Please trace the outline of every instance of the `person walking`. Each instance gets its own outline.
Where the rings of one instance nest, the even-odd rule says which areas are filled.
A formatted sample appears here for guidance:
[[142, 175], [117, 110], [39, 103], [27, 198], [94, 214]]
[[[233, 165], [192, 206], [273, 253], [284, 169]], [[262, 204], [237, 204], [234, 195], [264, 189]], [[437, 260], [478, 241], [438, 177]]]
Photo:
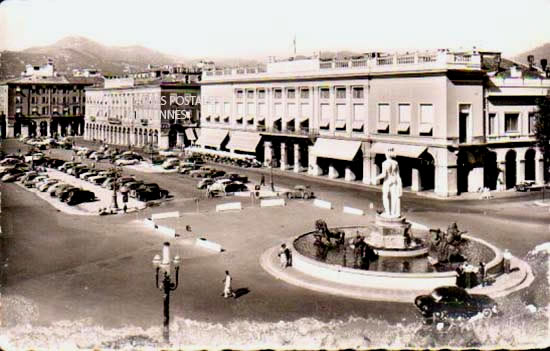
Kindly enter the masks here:
[[265, 177], [262, 173], [260, 181], [260, 186], [265, 186]]
[[278, 255], [280, 259], [280, 267], [284, 269], [285, 268], [287, 267], [288, 263], [288, 255], [287, 251], [286, 244], [282, 243], [281, 248], [280, 247]]
[[224, 280], [223, 279], [224, 285], [223, 295], [227, 300], [227, 298], [232, 297], [236, 298], [236, 294], [233, 292], [232, 287], [232, 278], [228, 271], [226, 269], [225, 274], [226, 274]]
[[486, 286], [486, 270], [485, 265], [484, 263], [480, 261], [479, 263], [479, 267], [478, 271], [480, 279], [481, 286], [484, 287]]

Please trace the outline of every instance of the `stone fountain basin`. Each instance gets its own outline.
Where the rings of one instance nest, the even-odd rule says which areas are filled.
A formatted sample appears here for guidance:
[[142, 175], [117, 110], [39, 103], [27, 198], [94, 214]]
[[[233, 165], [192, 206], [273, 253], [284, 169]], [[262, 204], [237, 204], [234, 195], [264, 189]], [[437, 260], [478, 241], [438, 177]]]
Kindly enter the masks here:
[[[300, 253], [296, 248], [296, 242], [305, 236], [312, 235], [317, 232], [308, 232], [297, 237], [293, 243], [294, 247], [292, 261], [293, 268], [303, 273], [320, 279], [342, 284], [374, 289], [407, 290], [412, 290], [422, 292], [428, 292], [440, 286], [455, 286], [457, 275], [455, 271], [439, 272], [414, 273], [410, 272], [393, 272], [365, 270], [347, 267], [341, 265], [325, 263]], [[501, 251], [494, 246], [481, 239], [466, 235], [462, 235], [464, 239], [474, 241], [493, 251], [494, 255], [493, 259], [485, 265], [488, 273], [494, 274], [502, 272], [503, 268], [503, 259]], [[347, 232], [355, 230], [364, 230], [369, 228], [364, 226], [348, 226], [344, 227], [331, 228], [330, 230], [344, 230]], [[476, 265], [477, 262], [470, 262]], [[346, 237], [347, 240], [352, 237]]]

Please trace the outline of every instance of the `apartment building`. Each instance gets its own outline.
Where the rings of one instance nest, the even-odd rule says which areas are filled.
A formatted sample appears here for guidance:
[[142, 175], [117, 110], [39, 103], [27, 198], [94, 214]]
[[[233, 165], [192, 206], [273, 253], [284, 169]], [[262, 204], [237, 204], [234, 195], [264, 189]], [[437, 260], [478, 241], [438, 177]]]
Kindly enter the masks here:
[[164, 149], [175, 146], [180, 147], [188, 146], [196, 140], [195, 128], [199, 126], [200, 112], [200, 88], [197, 82], [181, 76], [170, 77], [161, 75], [141, 73], [127, 77], [106, 79], [103, 87], [94, 87], [86, 89], [85, 139], [102, 141], [109, 144], [140, 147], [149, 146]]
[[[534, 138], [527, 126], [534, 110], [536, 97], [544, 95], [550, 87], [550, 81], [542, 77], [516, 80], [502, 77], [504, 72], [491, 72], [486, 63], [501, 55], [493, 52], [439, 50], [434, 52], [420, 52], [400, 54], [372, 53], [346, 59], [323, 60], [319, 57], [276, 61], [272, 59], [264, 66], [257, 67], [214, 69], [203, 72], [201, 92], [202, 99], [201, 134], [197, 143], [206, 149], [215, 149], [251, 155], [269, 165], [296, 172], [307, 172], [312, 175], [374, 184], [387, 150], [391, 150], [397, 156], [404, 185], [414, 191], [430, 190], [441, 196], [450, 196], [484, 187], [504, 189], [525, 178], [544, 182], [541, 153], [534, 147]], [[517, 113], [517, 131], [513, 131], [514, 121], [513, 113]], [[515, 158], [509, 155], [508, 151], [515, 151]]]

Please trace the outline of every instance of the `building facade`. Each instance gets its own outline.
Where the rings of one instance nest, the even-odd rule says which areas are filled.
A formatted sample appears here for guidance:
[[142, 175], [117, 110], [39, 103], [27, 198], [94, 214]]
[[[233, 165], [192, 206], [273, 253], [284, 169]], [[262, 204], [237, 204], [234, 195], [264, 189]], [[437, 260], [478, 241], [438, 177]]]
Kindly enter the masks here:
[[7, 91], [7, 102], [8, 100], [6, 131], [1, 137], [29, 136], [82, 135], [85, 109], [84, 88], [97, 83], [99, 79], [68, 77], [70, 76], [38, 76], [26, 76], [10, 80], [5, 83], [3, 89]]
[[[534, 108], [534, 98], [548, 92], [550, 81], [541, 77], [518, 88], [508, 87], [512, 82], [490, 77], [483, 61], [494, 54], [475, 51], [459, 52], [441, 50], [436, 52], [408, 53], [404, 55], [375, 53], [349, 59], [322, 60], [318, 57], [270, 62], [264, 67], [248, 68], [214, 69], [203, 73], [202, 93], [201, 135], [196, 143], [204, 147], [253, 155], [265, 163], [287, 170], [373, 184], [380, 171], [385, 152], [391, 149], [397, 156], [404, 186], [414, 191], [431, 190], [443, 197], [467, 191], [475, 191], [484, 186], [503, 189], [512, 186], [512, 171], [516, 181], [529, 178], [541, 183], [543, 171], [540, 152], [535, 149], [533, 136], [525, 126]], [[494, 115], [501, 119], [502, 129], [488, 136], [489, 119]], [[510, 120], [509, 113], [517, 113], [517, 121], [522, 127], [515, 132], [504, 127]], [[505, 150], [513, 150], [516, 154], [514, 170], [507, 166]], [[516, 100], [512, 94], [528, 94], [529, 98]], [[507, 104], [499, 103], [503, 96], [512, 97]], [[528, 170], [521, 161], [526, 153], [528, 157]]]
[[200, 114], [200, 86], [194, 82], [185, 83], [185, 78], [169, 79], [148, 76], [143, 79], [130, 77], [106, 79], [104, 87], [95, 87], [86, 89], [86, 96], [85, 139], [102, 141], [109, 144], [140, 147], [151, 146], [163, 149], [176, 146], [182, 147], [190, 144], [196, 140], [195, 128], [199, 126]]

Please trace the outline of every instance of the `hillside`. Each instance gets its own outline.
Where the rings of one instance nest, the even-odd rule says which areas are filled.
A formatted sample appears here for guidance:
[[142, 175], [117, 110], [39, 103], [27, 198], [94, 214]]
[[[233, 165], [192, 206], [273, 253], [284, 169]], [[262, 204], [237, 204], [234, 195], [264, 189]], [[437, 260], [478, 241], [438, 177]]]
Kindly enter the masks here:
[[2, 51], [1, 62], [2, 64], [0, 74], [3, 78], [19, 75], [25, 68], [25, 64], [41, 65], [47, 62], [47, 58], [52, 58], [59, 72], [69, 72], [76, 68], [96, 68], [107, 74], [123, 74], [126, 70], [137, 71], [145, 69], [149, 63], [158, 65], [179, 63], [176, 59], [154, 50], [139, 46], [116, 47], [116, 46], [109, 47], [83, 37], [67, 37], [49, 46], [33, 47], [18, 52], [12, 51]]
[[540, 60], [544, 58], [546, 58], [550, 63], [550, 43], [546, 43], [546, 44], [540, 46], [520, 54], [514, 57], [514, 60], [518, 61], [522, 63], [528, 63], [527, 59], [528, 55], [533, 55], [535, 59], [535, 65], [540, 66]]

